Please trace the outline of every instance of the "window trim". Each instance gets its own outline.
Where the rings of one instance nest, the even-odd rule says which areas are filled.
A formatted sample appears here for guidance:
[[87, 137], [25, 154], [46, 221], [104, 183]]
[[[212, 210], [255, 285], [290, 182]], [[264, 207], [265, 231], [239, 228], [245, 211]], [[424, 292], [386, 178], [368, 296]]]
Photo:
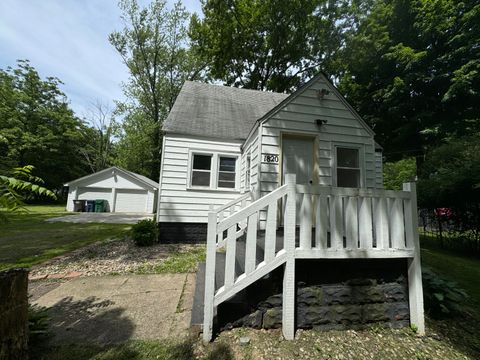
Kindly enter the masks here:
[[[240, 153], [221, 152], [209, 151], [202, 150], [190, 149], [189, 152], [187, 170], [187, 175], [188, 179], [186, 189], [189, 190], [198, 190], [222, 192], [239, 192], [239, 186], [240, 182], [239, 177], [239, 163]], [[212, 162], [211, 167], [210, 186], [204, 186], [192, 185], [193, 159], [194, 155], [206, 155], [211, 156], [211, 160]], [[236, 159], [235, 166], [235, 188], [230, 188], [218, 187], [219, 162], [221, 156], [234, 158]]]
[[251, 170], [252, 166], [251, 161], [251, 153], [249, 152], [246, 157], [245, 164], [245, 173], [244, 186], [246, 191], [250, 191], [251, 181]]
[[[214, 170], [213, 163], [214, 155], [213, 153], [198, 151], [192, 151], [189, 156], [188, 177], [189, 179], [188, 184], [189, 188], [202, 189], [210, 189], [212, 185], [213, 171]], [[194, 168], [193, 169], [194, 157], [195, 155], [199, 155], [210, 156], [211, 158], [210, 171], [209, 169], [210, 175], [210, 183], [208, 186], [194, 185], [192, 183], [193, 174]], [[207, 170], [194, 170], [197, 171], [207, 172]]]
[[[216, 189], [222, 189], [220, 190], [226, 189], [230, 190], [235, 189], [238, 187], [237, 177], [238, 169], [238, 157], [233, 156], [231, 155], [217, 154], [217, 161], [216, 182]], [[232, 173], [233, 172], [226, 171], [221, 171], [220, 168], [220, 161], [222, 157], [225, 158], [234, 158], [235, 160], [235, 170], [233, 173], [234, 175], [234, 186], [233, 188], [229, 187], [221, 187], [219, 186], [220, 178], [220, 172], [228, 173]]]
[[[332, 182], [336, 188], [338, 186], [337, 171], [339, 169], [358, 169], [360, 172], [360, 177], [359, 175], [360, 181], [359, 188], [365, 188], [366, 181], [365, 180], [365, 164], [364, 145], [360, 144], [342, 143], [334, 143], [332, 147], [333, 149], [333, 155], [332, 157], [333, 161], [333, 165], [332, 167], [333, 171], [332, 178]], [[339, 167], [337, 159], [337, 148], [353, 149], [358, 151], [359, 160], [359, 167], [355, 168]]]

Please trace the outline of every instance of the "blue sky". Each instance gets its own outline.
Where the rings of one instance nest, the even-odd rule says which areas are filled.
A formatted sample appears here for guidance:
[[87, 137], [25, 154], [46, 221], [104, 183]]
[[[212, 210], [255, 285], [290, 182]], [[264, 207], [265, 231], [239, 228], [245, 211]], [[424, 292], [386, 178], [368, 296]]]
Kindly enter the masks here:
[[[100, 101], [113, 107], [113, 99], [123, 99], [121, 83], [128, 78], [128, 73], [120, 58], [108, 41], [108, 34], [114, 30], [120, 30], [122, 26], [116, 0], [0, 0], [0, 68], [4, 69], [8, 66], [14, 66], [17, 59], [28, 59], [39, 72], [41, 76], [56, 76], [64, 82], [62, 89], [66, 94], [74, 111], [80, 116], [85, 115], [92, 102]], [[200, 0], [184, 0], [184, 4], [190, 12], [201, 13]]]

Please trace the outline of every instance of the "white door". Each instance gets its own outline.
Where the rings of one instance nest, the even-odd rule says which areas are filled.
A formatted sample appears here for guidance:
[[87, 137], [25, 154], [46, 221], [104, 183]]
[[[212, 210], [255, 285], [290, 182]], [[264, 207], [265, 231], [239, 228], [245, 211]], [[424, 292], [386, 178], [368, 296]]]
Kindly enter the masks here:
[[146, 190], [122, 189], [117, 189], [116, 191], [115, 212], [145, 213], [147, 205], [148, 193]]
[[[294, 137], [284, 136], [282, 139], [282, 157], [283, 183], [285, 180], [285, 174], [291, 173], [296, 174], [296, 180], [297, 184], [313, 184], [314, 152], [314, 139], [307, 137]], [[296, 203], [297, 201], [297, 209], [296, 213], [297, 215], [297, 225], [300, 225], [300, 213], [301, 197], [297, 196]]]
[[95, 200], [99, 199], [106, 200], [108, 204], [107, 207], [106, 211], [110, 211], [111, 210], [111, 206], [110, 202], [111, 198], [111, 194], [112, 190], [109, 188], [82, 187], [81, 187], [79, 187], [78, 190], [78, 199], [81, 200]]

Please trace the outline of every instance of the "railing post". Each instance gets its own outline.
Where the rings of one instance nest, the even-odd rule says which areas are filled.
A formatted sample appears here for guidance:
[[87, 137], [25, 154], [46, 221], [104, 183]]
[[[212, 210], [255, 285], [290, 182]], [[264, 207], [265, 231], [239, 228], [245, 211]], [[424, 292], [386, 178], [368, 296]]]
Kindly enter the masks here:
[[287, 197], [285, 209], [284, 230], [284, 246], [286, 253], [286, 260], [284, 273], [283, 286], [282, 326], [283, 334], [286, 340], [293, 340], [295, 332], [295, 243], [296, 209], [296, 174], [286, 174], [285, 178], [287, 187]]
[[208, 215], [207, 241], [206, 252], [205, 286], [204, 309], [203, 341], [207, 342], [211, 341], [213, 328], [214, 306], [215, 280], [216, 245], [217, 231], [217, 213], [213, 211], [212, 206]]
[[411, 243], [413, 243], [414, 257], [408, 259], [408, 273], [409, 293], [410, 323], [418, 328], [418, 334], [425, 335], [423, 294], [422, 279], [419, 238], [418, 229], [417, 199], [416, 192], [416, 184], [413, 182], [403, 184], [403, 191], [410, 191], [410, 211], [406, 212], [411, 214], [411, 218], [405, 221], [411, 221], [411, 227], [408, 235], [412, 236]]

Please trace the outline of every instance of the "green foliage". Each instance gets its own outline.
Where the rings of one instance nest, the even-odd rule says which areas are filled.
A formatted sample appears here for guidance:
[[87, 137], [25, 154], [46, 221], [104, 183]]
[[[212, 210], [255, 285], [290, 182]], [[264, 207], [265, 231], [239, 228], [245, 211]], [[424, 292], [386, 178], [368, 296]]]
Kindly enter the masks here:
[[394, 162], [388, 162], [384, 163], [383, 167], [383, 171], [384, 185], [385, 189], [396, 190], [402, 190], [402, 184], [406, 182], [414, 181], [416, 176], [416, 163], [415, 158], [408, 158]]
[[27, 166], [13, 169], [12, 176], [6, 176], [0, 175], [0, 220], [5, 220], [5, 216], [2, 212], [17, 212], [25, 210], [24, 205], [24, 200], [29, 197], [34, 196], [42, 196], [56, 199], [56, 195], [51, 191], [38, 184], [43, 184], [43, 180], [40, 178], [33, 175], [32, 176], [33, 166]]
[[378, 141], [386, 146], [385, 155], [390, 159], [399, 159], [407, 155], [423, 155], [425, 150], [435, 146], [450, 136], [462, 136], [479, 130], [480, 98], [480, 46], [480, 8], [478, 1], [430, 0], [372, 1], [365, 11], [358, 11], [355, 20], [355, 27], [347, 34], [345, 47], [340, 58], [344, 68], [340, 77], [340, 88], [376, 132]]
[[[150, 166], [148, 174], [142, 173], [153, 178], [158, 177], [160, 165], [161, 133], [161, 125], [168, 114], [184, 81], [199, 78], [203, 67], [189, 49], [187, 33], [187, 22], [189, 14], [180, 2], [176, 2], [170, 10], [165, 0], [154, 0], [144, 7], [140, 6], [137, 0], [120, 0], [119, 5], [122, 15], [124, 26], [122, 30], [112, 32], [109, 37], [110, 42], [118, 52], [130, 73], [130, 79], [124, 86], [124, 92], [128, 100], [126, 104], [120, 104], [119, 110], [127, 119], [123, 134], [122, 149], [119, 154], [118, 163], [132, 163], [135, 159], [125, 150], [133, 147], [135, 156], [147, 156], [144, 161]], [[151, 137], [149, 141], [142, 141], [140, 145], [135, 142], [141, 137], [147, 135]], [[144, 117], [150, 124], [138, 120], [138, 116]], [[142, 145], [149, 146], [142, 151], [139, 150]], [[147, 133], [141, 132], [146, 129]], [[125, 168], [132, 170], [129, 166]]]
[[480, 200], [480, 135], [476, 134], [457, 139], [453, 139], [428, 153], [420, 172], [419, 191], [419, 202], [422, 206], [434, 208], [437, 207], [456, 207], [467, 210], [469, 204], [477, 204]]
[[28, 311], [28, 320], [29, 342], [29, 346], [37, 347], [42, 345], [43, 342], [48, 338], [49, 334], [48, 330], [50, 317], [49, 319], [47, 308], [42, 307], [35, 305], [29, 304]]
[[85, 140], [81, 132], [85, 126], [74, 114], [69, 107], [67, 99], [60, 89], [61, 82], [58, 78], [48, 77], [44, 80], [40, 78], [39, 74], [26, 60], [18, 61], [17, 68], [0, 69], [0, 173], [4, 173], [14, 167], [19, 167], [31, 164], [35, 166], [38, 176], [45, 180], [45, 184], [49, 188], [56, 189], [62, 186], [64, 182], [86, 174], [85, 162], [79, 150], [83, 147]]
[[424, 267], [422, 273], [424, 296], [425, 310], [433, 317], [443, 317], [456, 315], [462, 312], [462, 308], [468, 296], [464, 291], [458, 288], [456, 283], [445, 280], [431, 270]]
[[158, 240], [158, 226], [155, 220], [148, 219], [144, 220], [140, 220], [137, 224], [132, 225], [131, 234], [134, 241], [138, 246], [147, 246], [155, 244]]
[[235, 0], [231, 1], [209, 0], [203, 3], [203, 18], [193, 15], [190, 26], [190, 34], [196, 54], [209, 63], [209, 69], [212, 77], [222, 80], [228, 85], [254, 89], [271, 90], [279, 92], [290, 92], [320, 70], [328, 71], [334, 68], [333, 60], [334, 56], [341, 46], [343, 28], [348, 24], [345, 20], [348, 1], [304, 0], [285, 1], [277, 0]]

